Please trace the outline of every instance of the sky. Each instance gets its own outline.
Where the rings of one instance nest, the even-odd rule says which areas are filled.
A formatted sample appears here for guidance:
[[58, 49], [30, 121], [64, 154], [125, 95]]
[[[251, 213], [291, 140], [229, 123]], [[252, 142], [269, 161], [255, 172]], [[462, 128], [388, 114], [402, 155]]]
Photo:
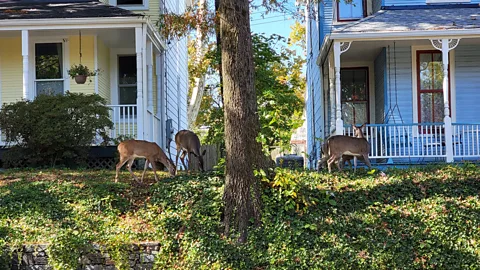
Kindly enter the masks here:
[[[287, 14], [279, 13], [271, 13], [264, 15], [264, 11], [262, 10], [252, 10], [251, 19], [251, 28], [253, 32], [258, 33], [264, 33], [268, 36], [272, 34], [277, 34], [288, 38], [291, 30], [290, 27], [294, 22], [294, 20], [291, 15]], [[289, 9], [294, 10], [295, 8], [295, 0], [290, 0]], [[257, 0], [253, 2], [260, 2]], [[262, 17], [262, 13], [264, 16]]]

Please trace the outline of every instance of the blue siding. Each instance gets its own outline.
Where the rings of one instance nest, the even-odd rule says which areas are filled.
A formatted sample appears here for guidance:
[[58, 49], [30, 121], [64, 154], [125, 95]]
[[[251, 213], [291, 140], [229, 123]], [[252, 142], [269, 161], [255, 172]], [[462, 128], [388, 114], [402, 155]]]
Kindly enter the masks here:
[[[384, 0], [385, 3], [384, 4], [385, 6], [389, 6], [396, 5], [394, 6], [412, 5], [426, 5], [426, 0]], [[471, 0], [470, 4], [471, 3], [480, 3], [480, 0]], [[441, 3], [444, 4], [448, 4], [446, 3]]]
[[335, 0], [325, 0], [319, 2], [320, 12], [319, 21], [320, 19], [320, 48], [323, 44], [323, 43], [325, 36], [330, 34], [332, 29], [333, 23], [335, 20], [334, 16], [333, 1]]
[[457, 112], [456, 122], [472, 122], [476, 123], [480, 122], [480, 106], [478, 106], [480, 99], [480, 92], [479, 88], [480, 84], [480, 67], [478, 63], [480, 63], [480, 51], [478, 50], [478, 46], [460, 45], [455, 50], [455, 59], [456, 61], [455, 65], [456, 93], [456, 114]]
[[386, 69], [387, 65], [386, 60], [386, 48], [383, 48], [382, 50], [376, 58], [374, 62], [375, 91], [374, 101], [375, 103], [375, 123], [383, 123], [383, 117], [385, 114], [385, 100], [386, 96], [385, 94], [387, 83]]
[[[410, 123], [413, 121], [412, 92], [412, 71], [411, 50], [411, 46], [398, 46], [398, 44], [394, 50], [393, 42], [387, 49], [387, 71], [388, 103], [390, 103], [387, 108], [387, 112], [397, 104], [400, 112], [396, 108], [393, 112], [392, 116], [385, 120], [386, 123]], [[397, 98], [395, 97], [395, 93], [397, 93]]]
[[307, 124], [307, 142], [308, 166], [314, 169], [320, 154], [320, 143], [317, 138], [323, 138], [323, 107], [322, 102], [323, 100], [321, 88], [321, 71], [316, 63], [319, 53], [320, 22], [312, 18], [307, 18], [307, 27], [306, 31], [307, 39], [307, 68], [306, 72], [307, 80], [306, 108]]

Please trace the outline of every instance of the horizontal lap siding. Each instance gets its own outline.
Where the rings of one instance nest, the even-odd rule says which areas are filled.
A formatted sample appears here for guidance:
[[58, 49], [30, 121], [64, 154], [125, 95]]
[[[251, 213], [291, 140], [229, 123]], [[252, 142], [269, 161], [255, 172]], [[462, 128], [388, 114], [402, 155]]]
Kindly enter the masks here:
[[[166, 119], [172, 119], [174, 132], [172, 139], [174, 140], [174, 135], [180, 130], [188, 128], [187, 119], [187, 103], [188, 79], [187, 42], [185, 38], [178, 40], [172, 40], [167, 49], [166, 54], [166, 68], [167, 72], [166, 79]], [[179, 6], [178, 1], [170, 0], [166, 2], [166, 7], [168, 11], [179, 12], [184, 12], [184, 4]], [[170, 144], [170, 150], [172, 154], [172, 158], [175, 158], [176, 149], [174, 141]], [[185, 1], [179, 1], [183, 3]]]
[[[333, 0], [323, 0], [325, 1], [320, 1], [319, 5], [320, 9], [320, 19], [319, 17], [320, 23], [320, 42], [324, 41], [325, 36], [329, 35], [331, 32], [333, 23], [335, 20], [334, 15]], [[321, 43], [319, 44], [322, 45]]]
[[[95, 66], [94, 65], [94, 36], [87, 36], [82, 35], [81, 39], [82, 55], [81, 63], [86, 66], [93, 71]], [[76, 64], [76, 65], [80, 64], [80, 40], [79, 36], [69, 36], [69, 47], [70, 53], [69, 57], [70, 65]], [[85, 84], [77, 84], [74, 79], [70, 79], [70, 89], [66, 89], [73, 93], [78, 93], [93, 94], [95, 89], [95, 85], [93, 82], [93, 78], [89, 77]], [[67, 69], [71, 69], [68, 66]], [[92, 80], [92, 82], [89, 81]]]
[[455, 50], [455, 56], [456, 60], [455, 67], [456, 101], [456, 122], [480, 122], [480, 107], [477, 105], [480, 100], [480, 76], [477, 74], [480, 74], [480, 51], [478, 50], [478, 46], [465, 46], [459, 45]]
[[107, 100], [107, 104], [111, 104], [110, 78], [110, 50], [103, 42], [100, 38], [97, 38], [97, 46], [98, 68], [100, 69], [100, 73], [98, 76], [98, 94]]
[[320, 147], [319, 142], [316, 138], [323, 137], [323, 114], [321, 82], [320, 69], [316, 62], [319, 53], [320, 33], [320, 26], [318, 21], [313, 18], [310, 18], [307, 24], [307, 37], [308, 41], [307, 56], [307, 78], [308, 78], [306, 98], [307, 130], [307, 152], [312, 164], [309, 164], [310, 168], [315, 168], [316, 161], [319, 157], [320, 153]]
[[386, 67], [386, 50], [384, 47], [375, 60], [374, 65], [375, 89], [375, 94], [374, 98], [375, 106], [375, 123], [383, 123], [383, 117], [385, 113], [385, 86], [387, 78], [385, 75]]
[[[397, 46], [394, 51], [393, 42], [390, 46], [390, 52], [387, 48], [387, 65], [389, 68], [387, 72], [387, 88], [390, 88], [387, 92], [387, 103], [389, 103], [391, 98], [391, 104], [388, 105], [387, 112], [397, 104], [399, 109], [400, 113], [395, 109], [392, 117], [389, 117], [388, 123], [410, 123], [413, 121], [412, 92], [412, 65], [411, 46]], [[397, 92], [397, 101], [395, 97], [395, 92]], [[396, 82], [395, 79], [395, 71], [396, 73]], [[384, 120], [387, 122], [388, 118]]]
[[0, 38], [0, 87], [1, 91], [0, 95], [1, 99], [1, 103], [11, 103], [22, 99], [23, 95], [23, 64], [21, 38]]

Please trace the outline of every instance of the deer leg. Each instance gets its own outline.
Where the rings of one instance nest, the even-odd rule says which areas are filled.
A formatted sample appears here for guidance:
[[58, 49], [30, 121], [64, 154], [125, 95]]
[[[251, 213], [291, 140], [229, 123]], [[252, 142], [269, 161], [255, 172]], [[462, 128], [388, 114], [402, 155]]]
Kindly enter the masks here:
[[342, 171], [342, 169], [340, 165], [342, 161], [343, 163], [342, 157], [341, 159], [341, 155], [339, 159], [338, 157], [337, 160], [336, 164], [339, 171]]
[[367, 154], [364, 154], [363, 157], [365, 163], [369, 168], [370, 169], [372, 168]]
[[143, 174], [142, 172], [141, 182], [143, 182], [144, 176], [148, 167], [150, 161], [147, 159], [145, 159], [145, 164]]
[[177, 146], [177, 151], [176, 160], [175, 167], [178, 168], [178, 161], [179, 155], [182, 150], [180, 146], [178, 144]]
[[158, 183], [157, 169], [155, 163], [155, 161], [150, 160], [150, 164], [152, 165], [152, 169], [154, 173], [155, 179]]
[[131, 167], [135, 159], [134, 158], [130, 158], [132, 159], [128, 160], [127, 168], [134, 179], [138, 182], [138, 178], [136, 177], [132, 171]]
[[357, 156], [354, 156], [354, 173], [356, 173], [357, 161]]
[[119, 181], [118, 180], [119, 170], [120, 172], [121, 167], [125, 166], [123, 165], [129, 160], [123, 157], [121, 157], [119, 162], [116, 165], [116, 171], [115, 182]]
[[180, 157], [180, 159], [181, 161], [185, 171], [187, 171], [187, 175], [188, 173], [188, 168], [185, 164], [185, 157], [187, 154], [186, 150], [185, 152], [184, 150], [182, 154]]
[[336, 158], [336, 156], [335, 155], [331, 155], [330, 158], [329, 157], [327, 164], [328, 162], [328, 170], [330, 174], [331, 172], [331, 167], [333, 162], [335, 162]]

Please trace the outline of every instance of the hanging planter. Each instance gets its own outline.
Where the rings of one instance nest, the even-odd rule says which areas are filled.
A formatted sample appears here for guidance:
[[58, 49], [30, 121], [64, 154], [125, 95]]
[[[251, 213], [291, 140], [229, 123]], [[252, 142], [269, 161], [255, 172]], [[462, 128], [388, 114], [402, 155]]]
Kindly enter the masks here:
[[87, 76], [85, 75], [76, 75], [74, 78], [76, 83], [79, 84], [84, 84], [86, 82]]
[[99, 73], [99, 69], [91, 71], [87, 66], [82, 65], [82, 46], [81, 31], [79, 31], [79, 58], [80, 62], [79, 65], [73, 64], [69, 70], [68, 71], [68, 75], [73, 79], [75, 79], [76, 84], [84, 84], [86, 81], [87, 77], [91, 77], [95, 76]]
[[68, 71], [68, 75], [73, 79], [75, 79], [76, 84], [84, 84], [86, 81], [87, 77], [92, 77], [97, 75], [99, 71], [100, 70], [97, 70], [91, 71], [88, 67], [81, 64], [77, 65], [75, 64], [71, 66], [71, 67]]

